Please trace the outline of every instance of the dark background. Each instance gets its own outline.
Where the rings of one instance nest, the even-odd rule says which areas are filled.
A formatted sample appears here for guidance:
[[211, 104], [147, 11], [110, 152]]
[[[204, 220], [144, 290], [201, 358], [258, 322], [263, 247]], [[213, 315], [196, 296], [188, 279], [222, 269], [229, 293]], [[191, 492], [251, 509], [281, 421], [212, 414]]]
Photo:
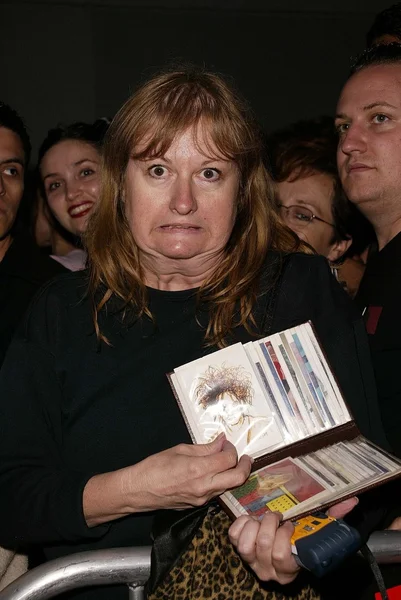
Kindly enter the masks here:
[[338, 94], [347, 73], [350, 57], [364, 48], [365, 34], [375, 15], [396, 0], [363, 0], [93, 0], [39, 1], [33, 0], [6, 2], [0, 0], [0, 98], [17, 109], [26, 120], [33, 141], [35, 162], [37, 147], [49, 128], [60, 122], [95, 119], [100, 116], [112, 116], [139, 82], [173, 59], [189, 60], [230, 76], [250, 102], [266, 130], [270, 131], [298, 119], [333, 113]]

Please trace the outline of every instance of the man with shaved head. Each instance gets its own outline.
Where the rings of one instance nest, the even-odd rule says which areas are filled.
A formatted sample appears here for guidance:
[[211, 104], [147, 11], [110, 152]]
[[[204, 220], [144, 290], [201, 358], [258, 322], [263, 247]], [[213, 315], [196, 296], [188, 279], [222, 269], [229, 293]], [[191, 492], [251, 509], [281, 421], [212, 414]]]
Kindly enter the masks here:
[[[336, 126], [339, 136], [337, 160], [341, 182], [348, 197], [372, 224], [377, 238], [377, 250], [371, 254], [355, 300], [364, 316], [369, 339], [383, 425], [392, 451], [401, 457], [401, 379], [399, 375], [401, 364], [401, 44], [391, 43], [387, 45], [376, 45], [366, 50], [356, 59], [349, 78], [343, 88], [337, 105]], [[401, 529], [400, 519], [393, 520], [401, 511], [401, 492], [399, 486], [373, 498], [368, 495], [361, 497], [361, 504], [368, 503], [376, 514], [376, 527]], [[360, 574], [353, 563], [351, 576], [357, 587], [349, 597], [374, 599], [373, 587], [369, 587], [369, 571], [366, 567]], [[401, 598], [401, 570], [399, 565], [387, 565], [384, 570], [387, 587], [398, 586], [395, 598]], [[396, 506], [389, 506], [393, 501]]]
[[401, 456], [401, 380], [398, 375], [401, 364], [401, 44], [377, 45], [365, 51], [357, 60], [340, 96], [337, 108], [336, 126], [339, 133], [338, 166], [342, 184], [348, 197], [373, 225], [377, 237], [378, 251], [371, 256], [355, 300], [364, 314], [366, 326], [369, 336], [383, 422], [391, 448]]

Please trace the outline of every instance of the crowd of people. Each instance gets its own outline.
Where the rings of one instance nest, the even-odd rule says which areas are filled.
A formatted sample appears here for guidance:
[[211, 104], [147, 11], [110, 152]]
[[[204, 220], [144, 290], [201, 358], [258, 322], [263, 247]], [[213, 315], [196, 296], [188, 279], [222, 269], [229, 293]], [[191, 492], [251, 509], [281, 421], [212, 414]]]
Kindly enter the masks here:
[[[264, 136], [247, 103], [220, 76], [193, 66], [165, 71], [140, 86], [111, 120], [63, 125], [49, 131], [40, 148], [35, 172], [29, 228], [18, 219], [31, 150], [24, 122], [10, 106], [0, 105], [0, 589], [35, 564], [78, 551], [153, 544], [152, 567], [147, 596], [152, 600], [203, 598], [248, 600], [374, 598], [374, 585], [364, 571], [353, 570], [353, 587], [340, 591], [333, 579], [316, 580], [296, 562], [291, 551], [292, 524], [273, 512], [259, 521], [245, 515], [232, 522], [215, 500], [222, 492], [245, 483], [253, 466], [249, 456], [240, 456], [223, 434], [208, 444], [193, 445], [166, 376], [174, 368], [230, 344], [250, 341], [311, 320], [361, 433], [401, 458], [401, 388], [396, 374], [401, 355], [401, 337], [396, 326], [401, 285], [398, 268], [401, 243], [401, 3], [378, 14], [367, 36], [367, 48], [356, 58], [339, 97], [336, 114], [299, 122]], [[347, 518], [365, 537], [378, 528], [401, 529], [401, 491], [395, 483], [391, 493], [369, 492], [331, 507], [330, 515]], [[112, 585], [70, 592], [67, 598], [127, 598], [126, 587]], [[388, 585], [401, 585], [401, 566], [385, 570]]]

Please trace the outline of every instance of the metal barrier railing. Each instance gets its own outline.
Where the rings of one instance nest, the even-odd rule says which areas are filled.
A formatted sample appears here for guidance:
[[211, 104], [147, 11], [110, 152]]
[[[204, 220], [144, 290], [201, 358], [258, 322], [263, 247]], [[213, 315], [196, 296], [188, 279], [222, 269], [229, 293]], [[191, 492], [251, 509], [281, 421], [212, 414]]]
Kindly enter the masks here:
[[[53, 560], [30, 571], [13, 582], [0, 593], [0, 600], [44, 600], [55, 597], [63, 592], [76, 588], [98, 585], [127, 584], [129, 592], [129, 600], [143, 600], [145, 596], [144, 588], [150, 572], [150, 547], [138, 547], [134, 548], [120, 548], [77, 553], [58, 559]], [[374, 532], [367, 543], [379, 564], [401, 562], [401, 531], [386, 531]]]
[[127, 584], [130, 600], [141, 600], [145, 598], [144, 587], [149, 577], [150, 569], [150, 547], [138, 547], [134, 548], [119, 548], [75, 553], [62, 558], [52, 560], [31, 570], [7, 586], [0, 594], [0, 600], [45, 600], [75, 588], [98, 585]]
[[371, 534], [367, 544], [374, 556], [378, 564], [401, 563], [401, 531], [391, 530], [381, 530]]

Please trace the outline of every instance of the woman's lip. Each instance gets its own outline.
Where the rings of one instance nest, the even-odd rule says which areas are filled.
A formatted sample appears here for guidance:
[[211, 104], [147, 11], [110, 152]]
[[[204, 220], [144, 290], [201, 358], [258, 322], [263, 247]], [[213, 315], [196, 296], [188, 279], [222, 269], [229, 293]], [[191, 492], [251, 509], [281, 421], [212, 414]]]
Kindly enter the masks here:
[[201, 228], [199, 226], [193, 225], [172, 224], [165, 224], [167, 225], [162, 225], [158, 228], [167, 231], [189, 231], [193, 231], [198, 230]]
[[68, 210], [69, 216], [72, 218], [80, 218], [88, 214], [92, 208], [94, 203], [90, 202], [85, 202], [78, 205], [71, 206]]

